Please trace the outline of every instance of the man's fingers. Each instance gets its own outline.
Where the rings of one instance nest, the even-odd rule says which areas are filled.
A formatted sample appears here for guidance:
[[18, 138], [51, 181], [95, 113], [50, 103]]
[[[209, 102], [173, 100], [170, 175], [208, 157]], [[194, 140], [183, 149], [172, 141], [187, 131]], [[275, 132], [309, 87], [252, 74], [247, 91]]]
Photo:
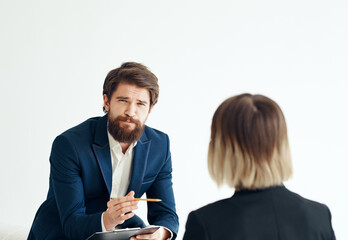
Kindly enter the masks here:
[[148, 240], [155, 239], [153, 240], [158, 239], [160, 239], [161, 233], [161, 228], [157, 230], [154, 233], [150, 234], [137, 235], [136, 238], [137, 239], [144, 239]]
[[135, 193], [134, 191], [130, 191], [126, 196], [134, 197]]
[[154, 239], [158, 239], [159, 236], [156, 234], [156, 232], [152, 234], [138, 235], [137, 234], [136, 239], [144, 239], [149, 240]]
[[138, 209], [138, 201], [134, 201], [134, 191], [130, 191], [126, 196], [119, 198], [113, 198], [109, 201], [107, 203], [107, 208], [108, 206], [107, 212], [110, 217], [114, 223], [118, 224], [122, 224], [125, 221], [131, 218], [135, 215], [132, 211]]
[[118, 209], [130, 206], [135, 206], [139, 203], [136, 201], [129, 201], [118, 203], [111, 201], [109, 201], [107, 205], [108, 205], [108, 208], [112, 208], [113, 207]]
[[119, 209], [115, 211], [113, 211], [116, 216], [118, 216], [126, 214], [129, 212], [131, 212], [139, 208], [137, 207], [139, 206], [129, 206], [131, 207], [126, 207]]
[[123, 203], [124, 202], [134, 201], [134, 196], [126, 196], [124, 197], [117, 198], [113, 198], [109, 201], [112, 202], [115, 204]]
[[122, 216], [121, 215], [121, 219], [125, 221], [126, 220], [130, 219], [131, 218], [135, 215], [135, 213], [131, 212], [126, 214]]
[[118, 206], [109, 208], [107, 210], [109, 213], [115, 216], [126, 214], [126, 213], [131, 212], [139, 208], [138, 207], [137, 205], [132, 205], [130, 206], [119, 208]]
[[[134, 197], [135, 193], [134, 191], [130, 191], [126, 196], [118, 198], [111, 198], [109, 202], [108, 200], [107, 206], [110, 207], [110, 206], [119, 204], [125, 202], [132, 202], [134, 201]], [[136, 200], [135, 202], [137, 202]]]
[[128, 212], [130, 213], [120, 215], [112, 213], [113, 212], [109, 212], [110, 216], [112, 220], [115, 224], [116, 226], [116, 224], [120, 224], [125, 223], [123, 222], [131, 218], [135, 215], [133, 212]]
[[116, 215], [118, 216], [114, 217], [114, 221], [118, 222], [117, 223], [117, 224], [121, 224], [125, 221], [131, 218], [135, 215], [133, 212], [129, 212], [129, 213], [121, 215]]
[[119, 209], [120, 208], [132, 205], [137, 205], [138, 203], [138, 201], [134, 201], [134, 198], [132, 197], [124, 197], [122, 198], [112, 199], [109, 201], [107, 203], [108, 208], [112, 208], [111, 207], [119, 205]]

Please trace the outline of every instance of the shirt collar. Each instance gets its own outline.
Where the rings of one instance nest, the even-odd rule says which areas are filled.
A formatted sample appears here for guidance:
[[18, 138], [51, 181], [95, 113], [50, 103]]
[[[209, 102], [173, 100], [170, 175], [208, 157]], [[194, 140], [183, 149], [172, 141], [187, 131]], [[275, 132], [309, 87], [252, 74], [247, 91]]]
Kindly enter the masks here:
[[[120, 148], [121, 146], [119, 142], [113, 138], [113, 136], [108, 132], [110, 131], [107, 131], [109, 143], [110, 149], [113, 149], [118, 146]], [[127, 150], [128, 151], [128, 149], [133, 149], [136, 146], [137, 142], [138, 141], [134, 141], [133, 144], [132, 142]]]

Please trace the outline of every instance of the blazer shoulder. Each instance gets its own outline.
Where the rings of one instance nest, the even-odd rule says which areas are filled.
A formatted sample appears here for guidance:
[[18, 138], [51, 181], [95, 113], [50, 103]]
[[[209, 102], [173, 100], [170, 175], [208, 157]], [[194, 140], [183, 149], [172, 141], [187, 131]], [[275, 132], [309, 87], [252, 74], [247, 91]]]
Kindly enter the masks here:
[[77, 131], [84, 130], [94, 126], [95, 127], [100, 119], [104, 117], [92, 117], [73, 127], [72, 127], [64, 132], [65, 133], [67, 133]]
[[60, 139], [65, 139], [69, 140], [69, 142], [78, 144], [78, 145], [82, 143], [89, 143], [93, 142], [94, 137], [97, 130], [98, 123], [102, 121], [104, 117], [94, 117], [88, 119], [81, 123], [67, 130], [60, 134], [55, 138], [54, 142], [56, 142]]
[[286, 188], [285, 189], [284, 193], [295, 202], [297, 202], [304, 207], [307, 207], [312, 208], [315, 210], [322, 210], [327, 211], [328, 209], [327, 205], [304, 197], [297, 193], [293, 192]]
[[233, 198], [225, 198], [227, 199], [222, 199], [208, 204], [193, 211], [191, 212], [194, 213], [198, 216], [203, 217], [209, 217], [209, 218], [214, 215], [217, 214], [217, 215], [222, 214], [226, 211], [226, 208], [229, 208], [233, 206]]
[[274, 201], [273, 201], [275, 205], [279, 212], [283, 214], [295, 216], [299, 219], [307, 219], [313, 226], [319, 223], [324, 224], [325, 222], [325, 226], [331, 226], [331, 213], [329, 209], [325, 204], [312, 200], [306, 198], [297, 193], [295, 193], [285, 188], [284, 191], [278, 192], [273, 196]]
[[145, 134], [149, 139], [157, 141], [162, 141], [166, 139], [170, 140], [167, 134], [161, 131], [154, 128], [150, 127], [146, 125], [144, 131]]

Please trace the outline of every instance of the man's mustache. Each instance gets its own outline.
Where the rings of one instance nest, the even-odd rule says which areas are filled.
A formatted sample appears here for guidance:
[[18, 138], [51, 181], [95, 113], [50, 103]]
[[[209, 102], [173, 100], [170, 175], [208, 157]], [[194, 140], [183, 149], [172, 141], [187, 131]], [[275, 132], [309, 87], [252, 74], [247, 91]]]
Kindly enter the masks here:
[[131, 123], [140, 124], [140, 121], [136, 119], [135, 119], [132, 117], [128, 117], [118, 116], [117, 119], [119, 121], [127, 121]]

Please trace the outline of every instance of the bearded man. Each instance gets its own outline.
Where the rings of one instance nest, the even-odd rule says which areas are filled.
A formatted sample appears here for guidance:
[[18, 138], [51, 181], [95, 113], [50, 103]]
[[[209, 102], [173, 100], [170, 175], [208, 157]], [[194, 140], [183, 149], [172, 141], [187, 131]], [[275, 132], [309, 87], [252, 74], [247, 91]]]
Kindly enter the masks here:
[[145, 125], [145, 121], [152, 110], [158, 99], [159, 90], [157, 77], [143, 65], [135, 62], [128, 62], [109, 72], [106, 77], [103, 88], [104, 116], [91, 118], [59, 135], [53, 142], [50, 158], [50, 173], [49, 188], [47, 198], [37, 212], [28, 237], [29, 240], [44, 239], [84, 239], [96, 232], [109, 231], [116, 228], [145, 227], [144, 222], [132, 211], [137, 209], [137, 202], [133, 198], [139, 198], [145, 193], [148, 198], [159, 198], [161, 202], [148, 202], [148, 221], [150, 225], [161, 226], [155, 233], [144, 235], [138, 235], [136, 239], [154, 239], [158, 240], [175, 239], [178, 231], [178, 218], [175, 208], [175, 203], [172, 185], [172, 164], [168, 136], [164, 133], [149, 127]]

